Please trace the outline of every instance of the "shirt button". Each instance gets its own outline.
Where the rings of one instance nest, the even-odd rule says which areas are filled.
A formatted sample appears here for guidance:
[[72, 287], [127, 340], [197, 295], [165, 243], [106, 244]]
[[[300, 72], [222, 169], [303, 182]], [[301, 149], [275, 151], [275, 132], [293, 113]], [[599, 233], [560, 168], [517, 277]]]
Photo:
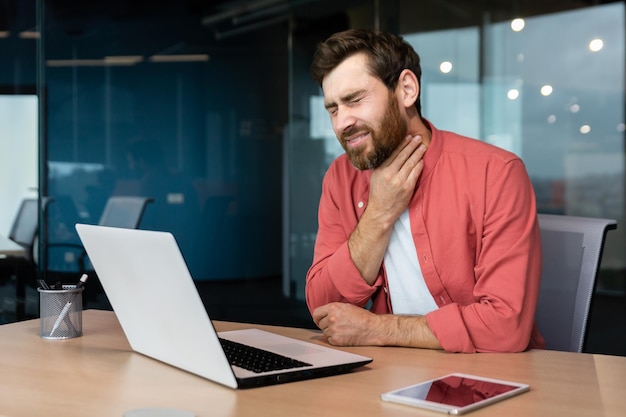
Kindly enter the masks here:
[[358, 208], [362, 208], [364, 207], [364, 203], [361, 201], [359, 202], [358, 203]]

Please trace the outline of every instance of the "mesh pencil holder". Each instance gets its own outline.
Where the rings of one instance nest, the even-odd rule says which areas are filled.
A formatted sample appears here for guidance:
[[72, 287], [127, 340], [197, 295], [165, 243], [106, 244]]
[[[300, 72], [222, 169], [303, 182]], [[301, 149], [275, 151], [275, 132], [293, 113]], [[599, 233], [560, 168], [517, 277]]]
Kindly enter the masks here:
[[63, 285], [62, 289], [46, 289], [38, 288], [40, 296], [40, 336], [45, 339], [68, 339], [82, 336], [82, 292], [84, 288], [78, 288], [74, 285]]

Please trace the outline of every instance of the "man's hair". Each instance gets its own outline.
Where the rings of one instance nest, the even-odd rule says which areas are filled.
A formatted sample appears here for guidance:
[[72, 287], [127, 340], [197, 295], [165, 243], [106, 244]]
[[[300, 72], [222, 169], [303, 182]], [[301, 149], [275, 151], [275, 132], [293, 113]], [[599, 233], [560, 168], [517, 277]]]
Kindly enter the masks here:
[[[398, 35], [362, 29], [351, 29], [346, 31], [336, 33], [329, 37], [326, 41], [319, 43], [313, 57], [311, 69], [313, 79], [321, 85], [324, 77], [347, 58], [358, 53], [365, 53], [368, 62], [367, 69], [371, 75], [381, 80], [391, 92], [396, 88], [400, 74], [405, 69], [409, 69], [415, 74], [421, 87], [421, 69], [419, 56], [413, 48]], [[421, 117], [421, 104], [419, 95], [414, 106]]]

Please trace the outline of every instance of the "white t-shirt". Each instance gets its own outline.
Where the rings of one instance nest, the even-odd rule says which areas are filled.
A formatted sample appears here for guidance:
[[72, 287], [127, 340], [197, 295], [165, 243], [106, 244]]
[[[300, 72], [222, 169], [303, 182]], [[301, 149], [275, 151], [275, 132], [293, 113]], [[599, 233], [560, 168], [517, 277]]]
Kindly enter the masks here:
[[423, 315], [438, 308], [438, 307], [427, 287], [418, 261], [417, 254], [411, 231], [409, 213], [407, 208], [395, 223], [387, 250], [384, 257], [384, 261], [388, 282], [393, 313], [407, 315]]

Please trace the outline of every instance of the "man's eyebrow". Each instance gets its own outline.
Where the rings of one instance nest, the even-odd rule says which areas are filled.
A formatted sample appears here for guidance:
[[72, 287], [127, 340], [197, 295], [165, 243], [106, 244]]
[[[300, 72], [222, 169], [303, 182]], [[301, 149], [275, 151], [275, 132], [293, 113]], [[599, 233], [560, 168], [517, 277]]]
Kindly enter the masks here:
[[[361, 90], [354, 91], [347, 94], [340, 98], [340, 102], [344, 103], [346, 102], [350, 102], [357, 98], [358, 97], [363, 96], [366, 92], [367, 91], [363, 89], [359, 89]], [[332, 108], [337, 106], [337, 103], [333, 102], [325, 102], [324, 104], [326, 109]]]

